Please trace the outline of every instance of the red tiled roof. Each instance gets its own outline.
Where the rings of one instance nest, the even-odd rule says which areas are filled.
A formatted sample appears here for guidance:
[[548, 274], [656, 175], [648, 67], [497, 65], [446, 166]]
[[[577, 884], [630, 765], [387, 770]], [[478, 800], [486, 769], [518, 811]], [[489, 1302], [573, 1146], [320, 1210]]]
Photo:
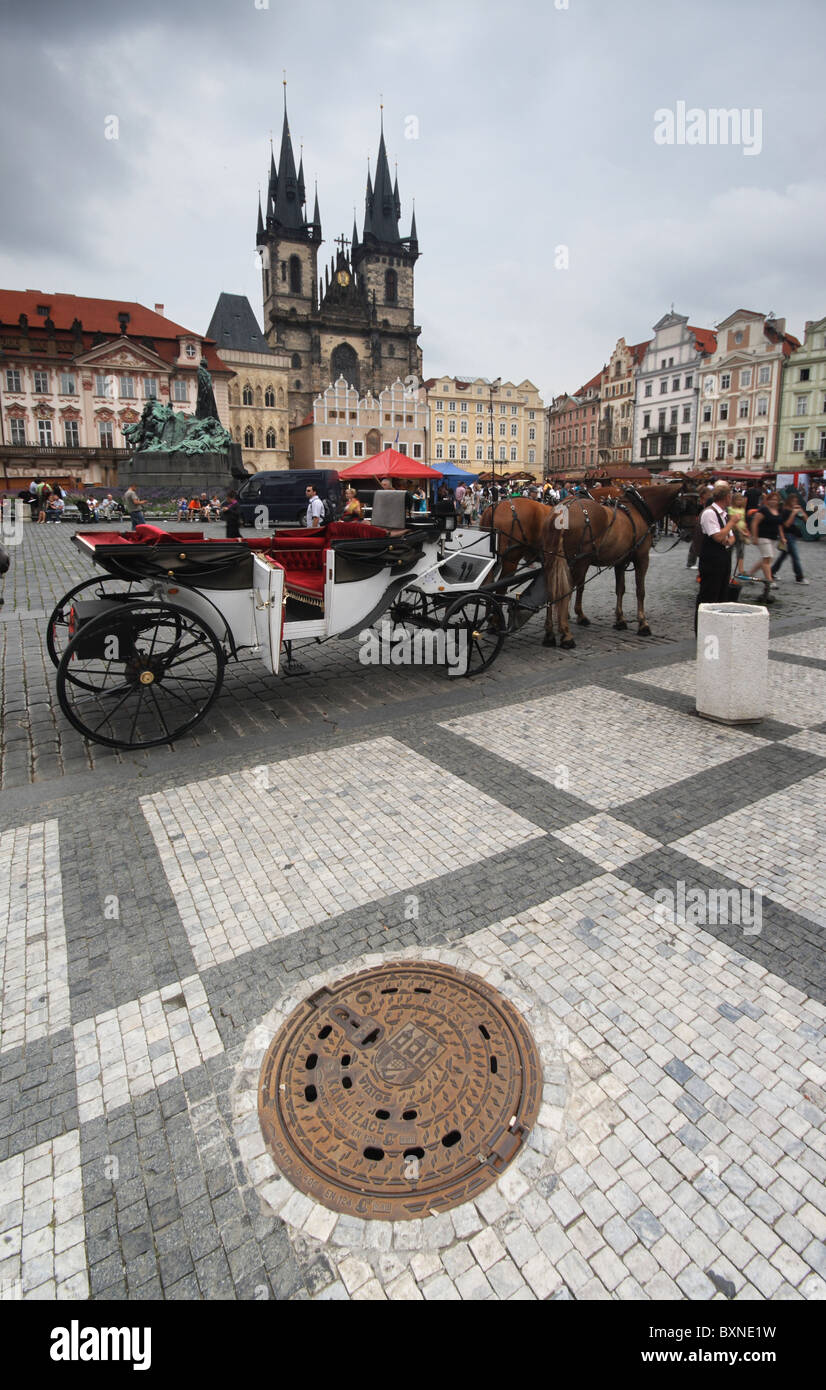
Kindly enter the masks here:
[[581, 395], [586, 391], [591, 388], [600, 386], [602, 378], [602, 368], [598, 373], [577, 390], [576, 394], [577, 396]]
[[717, 339], [716, 332], [710, 329], [698, 328], [691, 325], [687, 325], [689, 331], [694, 335], [697, 346], [699, 350], [707, 354], [713, 354], [717, 347]]
[[633, 362], [638, 365], [642, 362], [646, 351], [652, 340], [647, 340], [643, 342], [629, 346], [629, 350]]
[[[145, 337], [152, 339], [157, 353], [167, 362], [174, 362], [178, 355], [178, 341], [181, 336], [193, 337], [204, 343], [204, 355], [211, 371], [232, 372], [218, 356], [211, 341], [134, 301], [98, 299], [66, 294], [56, 294], [34, 290], [17, 291], [0, 289], [0, 326], [17, 328], [20, 315], [27, 314], [30, 331], [43, 331], [47, 315], [38, 314], [38, 307], [47, 307], [56, 332], [61, 335], [69, 333], [75, 318], [82, 324], [84, 350], [90, 350], [92, 335], [103, 334], [115, 340], [122, 335], [118, 313], [129, 314], [126, 337], [139, 339]], [[197, 362], [190, 369], [197, 370]]]

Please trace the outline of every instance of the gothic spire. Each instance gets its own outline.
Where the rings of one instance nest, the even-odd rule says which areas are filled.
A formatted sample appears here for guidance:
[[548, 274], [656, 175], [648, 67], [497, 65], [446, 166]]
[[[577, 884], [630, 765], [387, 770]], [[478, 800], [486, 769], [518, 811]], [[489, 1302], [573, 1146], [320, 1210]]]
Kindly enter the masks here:
[[418, 240], [415, 213], [415, 206], [413, 209], [410, 234], [409, 240], [411, 244], [418, 245]]
[[398, 184], [397, 165], [396, 168], [396, 174], [393, 192], [396, 218], [399, 219], [401, 215], [401, 207]]
[[399, 234], [397, 204], [398, 189], [394, 190], [390, 174], [384, 138], [383, 127], [381, 131], [375, 181], [373, 186], [372, 209], [369, 229], [376, 240], [387, 243], [397, 243], [400, 239]]
[[316, 183], [315, 191], [314, 206], [312, 224], [314, 234], [320, 242], [321, 239], [321, 223], [317, 190], [317, 185]]
[[258, 210], [257, 233], [260, 236], [264, 231], [264, 223], [262, 214], [260, 190], [259, 189], [258, 202]]
[[363, 235], [366, 237], [368, 233], [372, 231], [372, 218], [374, 198], [368, 159], [368, 169], [365, 200], [365, 213]]
[[298, 178], [298, 196], [300, 205], [303, 207], [306, 202], [306, 196], [303, 166], [303, 146], [302, 148], [299, 165]]
[[288, 119], [285, 93], [285, 108], [283, 122], [282, 136], [273, 214], [275, 220], [283, 229], [300, 230], [304, 226], [299, 193], [299, 182], [296, 172]]

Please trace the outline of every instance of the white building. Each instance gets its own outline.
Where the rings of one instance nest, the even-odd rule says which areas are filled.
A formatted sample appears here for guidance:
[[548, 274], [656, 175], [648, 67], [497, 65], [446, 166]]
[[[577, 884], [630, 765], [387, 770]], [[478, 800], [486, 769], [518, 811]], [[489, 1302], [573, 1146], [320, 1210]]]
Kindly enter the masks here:
[[636, 376], [633, 461], [658, 472], [670, 469], [688, 469], [694, 465], [700, 380], [703, 366], [717, 345], [713, 331], [690, 326], [687, 317], [669, 311], [654, 326], [654, 338], [648, 345]]

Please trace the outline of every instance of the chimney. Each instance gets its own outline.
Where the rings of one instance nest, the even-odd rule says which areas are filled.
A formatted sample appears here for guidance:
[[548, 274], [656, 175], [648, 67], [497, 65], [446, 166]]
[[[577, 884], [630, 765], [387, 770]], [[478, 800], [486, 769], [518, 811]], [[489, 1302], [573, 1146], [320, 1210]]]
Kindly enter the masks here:
[[161, 303], [156, 303], [154, 306], [154, 312], [160, 315], [164, 316], [164, 305]]

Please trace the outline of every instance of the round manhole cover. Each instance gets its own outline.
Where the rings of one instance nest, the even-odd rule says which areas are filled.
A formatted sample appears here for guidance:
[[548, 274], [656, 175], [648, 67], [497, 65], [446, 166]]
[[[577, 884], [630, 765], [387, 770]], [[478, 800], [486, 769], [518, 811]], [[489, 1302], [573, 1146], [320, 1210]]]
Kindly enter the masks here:
[[307, 998], [277, 1032], [265, 1056], [260, 1077], [259, 1114], [263, 1133], [278, 1167], [298, 1188], [334, 1210], [374, 1219], [413, 1219], [467, 1202], [497, 1179], [520, 1148], [538, 1113], [543, 1079], [535, 1041], [513, 1006], [480, 978], [441, 964], [411, 962], [393, 963], [357, 973]]

